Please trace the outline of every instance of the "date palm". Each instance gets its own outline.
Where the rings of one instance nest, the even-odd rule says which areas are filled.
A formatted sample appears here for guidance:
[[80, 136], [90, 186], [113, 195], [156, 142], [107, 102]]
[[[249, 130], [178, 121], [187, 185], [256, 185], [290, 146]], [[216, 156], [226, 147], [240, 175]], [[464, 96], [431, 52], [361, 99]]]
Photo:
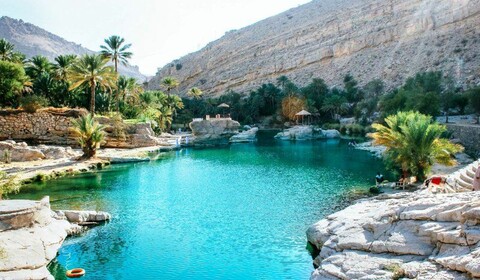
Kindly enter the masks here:
[[176, 88], [179, 86], [179, 82], [176, 78], [172, 77], [166, 77], [162, 80], [161, 85], [167, 92], [167, 95], [170, 96], [170, 94], [171, 90]]
[[399, 112], [395, 115], [391, 115], [385, 119], [386, 125], [376, 123], [371, 126], [377, 131], [370, 136], [374, 139], [374, 145], [382, 145], [386, 147], [385, 157], [402, 170], [403, 175], [411, 174], [418, 177], [418, 179], [423, 180], [430, 169], [435, 162], [445, 165], [456, 165], [453, 155], [463, 150], [462, 146], [452, 143], [447, 139], [441, 137], [443, 133], [447, 130], [445, 126], [432, 121], [432, 117], [411, 111], [409, 112]]
[[57, 80], [66, 82], [68, 79], [68, 73], [69, 69], [73, 64], [77, 57], [76, 55], [60, 55], [54, 58], [55, 62], [53, 65], [54, 76]]
[[124, 76], [119, 76], [117, 83], [116, 96], [115, 95], [116, 101], [116, 108], [117, 112], [119, 111], [119, 107], [120, 99], [124, 102], [125, 102], [127, 97], [130, 97], [130, 99], [135, 99], [137, 96], [142, 90], [141, 86], [137, 84], [135, 78], [128, 78]]
[[68, 74], [68, 80], [71, 82], [70, 91], [81, 86], [85, 85], [90, 87], [90, 111], [93, 116], [95, 110], [95, 91], [97, 87], [110, 91], [115, 88], [118, 75], [114, 72], [112, 67], [106, 65], [108, 59], [103, 58], [101, 55], [94, 54], [90, 55], [86, 54], [80, 58], [77, 62], [73, 64]]
[[25, 68], [27, 74], [33, 79], [34, 79], [43, 75], [47, 73], [50, 74], [53, 67], [53, 65], [52, 65], [47, 57], [41, 55], [37, 55], [29, 59]]
[[194, 98], [195, 99], [199, 99], [201, 98], [203, 94], [202, 90], [198, 89], [200, 88], [194, 87], [189, 90], [188, 89], [187, 95]]
[[105, 139], [104, 127], [94, 120], [93, 115], [89, 114], [76, 119], [72, 120], [73, 127], [69, 130], [77, 137], [78, 142], [82, 148], [83, 154], [82, 158], [88, 159], [89, 158], [95, 157], [97, 149], [99, 148], [101, 143]]
[[102, 56], [111, 60], [114, 64], [114, 69], [117, 74], [118, 72], [118, 63], [127, 64], [129, 57], [131, 59], [132, 53], [126, 50], [131, 47], [131, 44], [127, 44], [123, 45], [125, 41], [124, 38], [117, 35], [113, 35], [108, 38], [104, 40], [105, 44], [100, 46]]
[[12, 61], [15, 53], [14, 49], [14, 45], [3, 38], [1, 39], [0, 40], [0, 60], [13, 62]]

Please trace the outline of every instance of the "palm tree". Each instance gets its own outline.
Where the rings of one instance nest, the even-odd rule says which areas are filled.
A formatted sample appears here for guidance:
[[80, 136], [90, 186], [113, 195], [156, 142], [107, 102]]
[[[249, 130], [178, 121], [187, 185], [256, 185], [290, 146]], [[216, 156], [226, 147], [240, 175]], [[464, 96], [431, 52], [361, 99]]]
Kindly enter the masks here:
[[170, 96], [170, 92], [171, 90], [176, 88], [179, 86], [179, 82], [176, 78], [172, 77], [166, 77], [162, 80], [161, 84], [162, 88], [163, 86], [167, 92], [167, 95]]
[[95, 91], [97, 86], [103, 89], [107, 89], [110, 91], [114, 88], [117, 80], [117, 75], [110, 66], [105, 66], [108, 60], [99, 55], [94, 54], [90, 55], [86, 54], [80, 58], [77, 62], [72, 65], [68, 75], [68, 79], [72, 84], [69, 89], [72, 90], [83, 85], [89, 85], [91, 94], [90, 103], [90, 111], [93, 116], [95, 110]]
[[118, 61], [125, 65], [127, 63], [127, 59], [131, 58], [132, 53], [125, 50], [131, 47], [131, 44], [127, 44], [122, 46], [125, 40], [121, 36], [113, 35], [103, 41], [107, 44], [100, 46], [101, 50], [101, 55], [106, 58], [111, 59], [114, 63], [114, 69], [117, 74], [118, 72]]
[[376, 123], [371, 126], [377, 131], [370, 136], [374, 139], [374, 145], [383, 145], [387, 148], [385, 154], [387, 158], [402, 170], [402, 172], [405, 177], [409, 174], [416, 176], [419, 180], [423, 180], [433, 164], [437, 162], [444, 165], [455, 165], [456, 162], [452, 155], [463, 150], [462, 146], [452, 143], [447, 139], [441, 138], [442, 134], [446, 131], [446, 127], [435, 122], [432, 122], [432, 117], [415, 112], [400, 112], [385, 119], [386, 125]]
[[72, 126], [71, 130], [76, 137], [78, 142], [82, 148], [83, 154], [82, 158], [88, 159], [96, 156], [96, 151], [100, 146], [101, 142], [105, 139], [104, 127], [94, 120], [93, 116], [90, 114], [85, 115], [77, 119], [72, 120]]
[[158, 110], [158, 124], [159, 128], [163, 131], [169, 131], [170, 128], [172, 123], [173, 118], [172, 117], [172, 110], [170, 107], [166, 106], [162, 107]]
[[12, 61], [14, 57], [15, 52], [14, 49], [14, 45], [3, 38], [1, 39], [0, 40], [0, 60], [7, 61]]
[[282, 91], [285, 92], [285, 88], [286, 84], [290, 82], [289, 78], [287, 76], [283, 75], [281, 76], [276, 79], [277, 81], [277, 85], [281, 87]]
[[321, 110], [327, 113], [331, 114], [332, 119], [336, 119], [337, 116], [347, 110], [347, 100], [342, 96], [336, 94], [326, 97], [321, 108]]
[[198, 89], [200, 88], [194, 87], [189, 90], [188, 89], [187, 95], [196, 99], [200, 99], [201, 98], [203, 94], [202, 90]]
[[51, 70], [52, 70], [53, 66], [50, 62], [47, 57], [41, 55], [37, 55], [29, 59], [25, 68], [27, 74], [33, 79], [34, 79], [41, 76], [41, 75], [46, 73], [50, 74]]
[[69, 69], [73, 64], [77, 57], [76, 55], [59, 55], [53, 60], [57, 63], [53, 64], [53, 69], [55, 78], [60, 81], [67, 82], [68, 78], [68, 73]]

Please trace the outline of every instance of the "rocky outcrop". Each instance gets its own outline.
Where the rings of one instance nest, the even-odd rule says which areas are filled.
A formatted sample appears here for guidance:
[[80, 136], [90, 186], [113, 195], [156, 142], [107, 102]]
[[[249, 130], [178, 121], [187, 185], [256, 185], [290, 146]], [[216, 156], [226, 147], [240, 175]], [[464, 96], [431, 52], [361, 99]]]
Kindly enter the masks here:
[[301, 141], [308, 140], [327, 139], [334, 138], [340, 138], [340, 133], [336, 130], [322, 130], [321, 128], [317, 128], [313, 126], [295, 126], [285, 130], [281, 132], [274, 136], [276, 139], [283, 140], [297, 140]]
[[20, 161], [31, 161], [45, 159], [46, 157], [44, 153], [40, 150], [35, 148], [29, 147], [25, 142], [17, 143], [12, 140], [0, 141], [0, 161], [8, 162], [11, 161], [15, 162]]
[[329, 216], [310, 227], [307, 232], [308, 241], [321, 251], [314, 260], [314, 264], [317, 268], [312, 274], [311, 279], [398, 279], [402, 277], [420, 279], [470, 279], [470, 276], [480, 277], [480, 192], [448, 194], [434, 194], [424, 191], [418, 191], [414, 193], [400, 193], [392, 195], [381, 195], [372, 199], [363, 200], [341, 211]]
[[175, 75], [180, 81], [180, 92], [185, 94], [188, 89], [195, 86], [201, 88], [206, 96], [218, 96], [228, 90], [247, 93], [264, 83], [273, 82], [282, 74], [299, 84], [304, 85], [316, 77], [323, 78], [329, 85], [339, 85], [348, 72], [363, 84], [376, 78], [384, 80], [389, 86], [401, 84], [407, 78], [421, 71], [440, 70], [452, 75], [460, 85], [479, 83], [480, 57], [477, 52], [480, 47], [479, 32], [480, 16], [480, 0], [360, 0], [356, 1], [338, 0], [316, 0], [241, 29], [228, 32], [221, 38], [210, 43], [199, 51], [187, 55], [164, 66], [148, 84], [148, 89], [158, 89], [162, 77]]
[[67, 212], [75, 219], [69, 219], [63, 218], [51, 211], [48, 196], [40, 201], [18, 200], [0, 200], [0, 279], [54, 279], [45, 266], [56, 256], [58, 250], [67, 236], [72, 233], [79, 232], [81, 228], [79, 225], [70, 223], [78, 223], [76, 217], [83, 217], [92, 218], [96, 223], [101, 218], [105, 221], [111, 217], [107, 214], [103, 213], [89, 212], [85, 214], [81, 211]]
[[228, 144], [229, 140], [233, 135], [238, 134], [238, 130], [240, 126], [239, 122], [232, 120], [229, 118], [213, 118], [215, 119], [203, 120], [204, 119], [192, 121], [189, 125], [192, 132], [192, 139], [190, 139], [190, 143], [195, 146], [200, 145], [223, 145]]
[[257, 140], [256, 135], [259, 129], [257, 128], [259, 127], [254, 127], [239, 133], [231, 137], [229, 140], [230, 143], [244, 143], [253, 142]]
[[[0, 38], [4, 38], [15, 45], [16, 50], [21, 52], [29, 58], [36, 55], [42, 55], [47, 57], [52, 61], [56, 56], [61, 55], [73, 54], [78, 55], [89, 54], [93, 54], [94, 52], [80, 45], [66, 40], [39, 27], [21, 20], [17, 20], [6, 16], [0, 17]], [[140, 73], [137, 66], [118, 64], [119, 72], [123, 75], [136, 78], [140, 82], [144, 82], [146, 78], [143, 74]]]
[[379, 158], [381, 158], [386, 150], [386, 148], [385, 146], [377, 145], [373, 145], [373, 141], [366, 141], [368, 142], [359, 143], [354, 146], [356, 149], [363, 150], [370, 152], [375, 156]]

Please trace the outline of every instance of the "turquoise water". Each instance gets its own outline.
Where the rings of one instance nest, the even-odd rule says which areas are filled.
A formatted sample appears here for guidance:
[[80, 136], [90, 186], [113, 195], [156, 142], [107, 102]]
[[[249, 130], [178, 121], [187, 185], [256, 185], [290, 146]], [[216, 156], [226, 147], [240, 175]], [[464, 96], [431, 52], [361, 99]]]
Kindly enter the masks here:
[[306, 249], [305, 230], [312, 224], [333, 211], [341, 202], [347, 191], [353, 188], [367, 188], [371, 185], [376, 171], [382, 171], [382, 163], [365, 152], [348, 148], [347, 142], [339, 140], [294, 143], [265, 140], [254, 144], [233, 145], [225, 148], [197, 150], [187, 149], [167, 154], [163, 159], [154, 162], [113, 166], [99, 173], [60, 179], [32, 186], [13, 198], [40, 198], [44, 195], [50, 195], [53, 209], [87, 209], [108, 211], [114, 216], [111, 222], [94, 228], [81, 236], [67, 239], [50, 269], [57, 279], [63, 279], [66, 268], [83, 267], [86, 271], [85, 279], [308, 279], [312, 270], [311, 257]]

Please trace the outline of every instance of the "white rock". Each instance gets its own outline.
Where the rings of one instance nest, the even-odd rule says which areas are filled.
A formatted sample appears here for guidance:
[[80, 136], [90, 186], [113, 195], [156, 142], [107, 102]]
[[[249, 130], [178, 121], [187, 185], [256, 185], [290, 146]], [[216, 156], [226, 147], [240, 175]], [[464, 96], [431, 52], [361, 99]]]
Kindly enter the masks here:
[[407, 277], [417, 277], [417, 279], [467, 279], [469, 275], [480, 278], [480, 228], [477, 224], [480, 220], [480, 192], [445, 194], [432, 195], [431, 193], [417, 192], [391, 195], [381, 195], [372, 199], [365, 199], [338, 212], [333, 214], [313, 225], [307, 230], [307, 240], [321, 250], [314, 263], [320, 267], [312, 274], [311, 279], [390, 279], [393, 274], [384, 268], [393, 265]]

